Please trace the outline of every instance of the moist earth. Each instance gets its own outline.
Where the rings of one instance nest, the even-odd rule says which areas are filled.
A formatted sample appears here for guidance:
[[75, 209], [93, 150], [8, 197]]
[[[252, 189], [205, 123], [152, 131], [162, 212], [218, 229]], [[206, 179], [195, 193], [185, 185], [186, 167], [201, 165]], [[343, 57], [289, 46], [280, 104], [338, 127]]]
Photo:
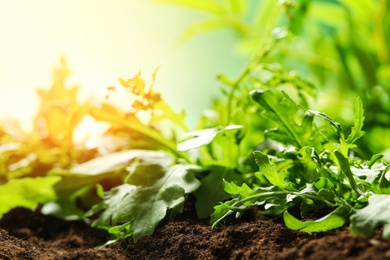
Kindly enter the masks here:
[[381, 237], [381, 230], [377, 230], [373, 236], [369, 238], [351, 235], [347, 227], [328, 232], [311, 234], [290, 230], [285, 227], [281, 218], [269, 218], [258, 214], [254, 211], [249, 212], [240, 219], [234, 219], [221, 224], [215, 228], [211, 228], [207, 220], [197, 220], [193, 209], [187, 207], [183, 212], [179, 213], [173, 221], [167, 221], [159, 225], [152, 236], [142, 238], [135, 243], [130, 240], [123, 241], [104, 247], [99, 247], [109, 239], [108, 234], [103, 230], [92, 228], [83, 221], [73, 221], [67, 222], [52, 216], [43, 215], [38, 212], [22, 208], [13, 209], [0, 220], [0, 259], [119, 259], [236, 259], [386, 259], [390, 259], [390, 241]]

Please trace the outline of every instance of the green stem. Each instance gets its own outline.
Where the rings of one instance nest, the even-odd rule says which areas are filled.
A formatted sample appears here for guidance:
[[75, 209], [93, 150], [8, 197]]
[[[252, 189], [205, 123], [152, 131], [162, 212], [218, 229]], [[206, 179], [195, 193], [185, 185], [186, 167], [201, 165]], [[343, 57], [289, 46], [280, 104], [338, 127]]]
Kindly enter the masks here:
[[298, 192], [280, 191], [275, 191], [273, 192], [265, 192], [260, 194], [252, 195], [254, 196], [249, 196], [239, 201], [240, 202], [242, 203], [248, 201], [263, 197], [265, 197], [277, 195], [289, 195], [287, 194], [295, 195], [299, 197], [309, 198], [310, 199], [314, 201], [321, 201], [325, 203], [330, 206], [335, 206], [335, 204], [328, 201], [319, 197], [314, 195], [308, 194], [307, 193], [303, 195]]
[[272, 31], [275, 21], [278, 16], [278, 14], [281, 10], [282, 5], [276, 5], [270, 14], [270, 17], [273, 17], [268, 25], [263, 37], [261, 38], [259, 42], [256, 50], [241, 73], [240, 74], [235, 81], [229, 84], [231, 88], [229, 94], [228, 98], [227, 111], [227, 125], [231, 124], [232, 111], [233, 101], [235, 92], [238, 88], [240, 84], [250, 72], [252, 72], [263, 60], [267, 56], [272, 46], [277, 42], [269, 37]]

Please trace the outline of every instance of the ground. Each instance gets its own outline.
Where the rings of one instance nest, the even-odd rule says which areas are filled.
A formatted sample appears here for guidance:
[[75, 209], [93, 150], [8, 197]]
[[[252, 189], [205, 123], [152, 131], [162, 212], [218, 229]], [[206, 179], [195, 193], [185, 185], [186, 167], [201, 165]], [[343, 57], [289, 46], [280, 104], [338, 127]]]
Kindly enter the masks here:
[[197, 220], [192, 209], [188, 208], [182, 212], [172, 221], [161, 223], [151, 237], [142, 238], [136, 243], [129, 241], [124, 241], [105, 247], [98, 247], [108, 239], [106, 231], [90, 228], [86, 223], [77, 221], [67, 222], [51, 216], [44, 216], [38, 212], [20, 208], [16, 208], [4, 216], [0, 222], [0, 259], [37, 259], [41, 260], [52, 259], [138, 259], [284, 259], [390, 259], [390, 241], [381, 238], [381, 230], [377, 230], [374, 236], [369, 238], [360, 237], [351, 235], [347, 227], [324, 233], [310, 234], [289, 230], [284, 226], [281, 218], [270, 218], [250, 212], [241, 219], [227, 222], [212, 229], [206, 220]]

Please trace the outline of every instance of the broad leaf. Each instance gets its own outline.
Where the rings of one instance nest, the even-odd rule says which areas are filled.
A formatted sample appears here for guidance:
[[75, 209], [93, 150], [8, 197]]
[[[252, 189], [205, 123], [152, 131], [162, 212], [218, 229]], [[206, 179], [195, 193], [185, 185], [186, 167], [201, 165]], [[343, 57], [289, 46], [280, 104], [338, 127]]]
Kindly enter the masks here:
[[368, 204], [365, 208], [357, 210], [350, 218], [351, 224], [351, 231], [354, 233], [369, 236], [373, 235], [375, 228], [383, 225], [383, 237], [390, 238], [390, 195], [379, 195], [375, 194], [368, 198]]
[[[159, 222], [166, 217], [168, 210], [176, 212], [182, 207], [185, 199], [185, 194], [191, 193], [199, 187], [199, 182], [191, 171], [189, 166], [179, 164], [166, 169], [162, 167], [160, 168], [161, 174], [156, 174], [159, 178], [149, 185], [140, 185], [124, 184], [117, 187], [108, 192], [104, 201], [106, 209], [95, 223], [98, 226], [110, 226], [121, 225], [125, 223], [130, 223], [130, 231], [135, 242], [141, 237], [151, 235]], [[146, 174], [148, 169], [144, 168]]]
[[12, 209], [18, 207], [23, 207], [27, 208], [32, 209], [42, 204], [55, 200], [57, 197], [54, 186], [61, 178], [57, 176], [52, 176], [48, 177], [27, 178], [11, 180], [0, 187], [0, 217], [7, 212]]
[[167, 153], [155, 151], [141, 150], [129, 150], [109, 154], [105, 156], [99, 157], [75, 166], [68, 171], [58, 171], [54, 170], [50, 173], [53, 175], [58, 175], [63, 177], [61, 181], [57, 183], [56, 188], [57, 192], [73, 192], [80, 188], [90, 185], [95, 185], [105, 178], [109, 178], [114, 182], [118, 177], [114, 174], [122, 171], [127, 167], [141, 160], [153, 161], [156, 164], [164, 165], [165, 167], [173, 163], [173, 159], [168, 156]]

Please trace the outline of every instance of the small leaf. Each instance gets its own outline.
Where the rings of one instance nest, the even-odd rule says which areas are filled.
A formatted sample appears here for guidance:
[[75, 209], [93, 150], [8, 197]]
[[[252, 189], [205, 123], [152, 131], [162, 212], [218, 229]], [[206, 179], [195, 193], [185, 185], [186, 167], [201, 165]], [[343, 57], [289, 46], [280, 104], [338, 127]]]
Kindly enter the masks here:
[[375, 154], [375, 156], [374, 154], [370, 160], [369, 160], [367, 164], [369, 167], [370, 168], [378, 161], [384, 157], [384, 155], [382, 154]]
[[390, 181], [386, 178], [386, 174], [388, 173], [390, 169], [390, 165], [389, 165], [373, 180], [372, 185], [372, 190], [374, 193], [381, 194], [390, 194]]
[[347, 143], [351, 144], [353, 143], [364, 135], [366, 133], [362, 130], [364, 122], [364, 113], [363, 104], [360, 98], [358, 97], [355, 102], [354, 122], [354, 126], [352, 127], [351, 132], [346, 141]]
[[201, 147], [207, 145], [212, 142], [212, 141], [215, 137], [219, 131], [218, 128], [208, 128], [210, 129], [205, 129], [191, 132], [187, 134], [188, 139], [185, 140], [179, 143], [177, 146], [178, 151], [185, 151]]
[[341, 170], [345, 175], [347, 177], [352, 188], [354, 190], [360, 195], [363, 195], [363, 193], [359, 187], [357, 185], [353, 174], [350, 167], [348, 158], [344, 157], [344, 156], [340, 151], [336, 150], [334, 153], [336, 156]]
[[352, 233], [358, 234], [362, 234], [368, 236], [373, 235], [374, 231], [377, 226], [383, 225], [383, 237], [390, 238], [390, 195], [379, 195], [375, 194], [368, 198], [368, 204], [365, 208], [357, 210], [350, 218], [351, 224], [351, 229]]
[[238, 125], [229, 125], [221, 129], [220, 127], [204, 129], [203, 130], [193, 131], [186, 134], [187, 139], [184, 139], [186, 140], [180, 142], [177, 146], [177, 150], [180, 151], [186, 151], [204, 146], [205, 146], [211, 143], [217, 135], [217, 134], [221, 133], [225, 131], [237, 130], [242, 128], [242, 126]]
[[263, 173], [270, 182], [270, 183], [283, 189], [286, 183], [285, 182], [285, 173], [281, 172], [278, 172], [274, 166], [270, 163], [268, 156], [259, 151], [258, 151], [253, 152], [257, 164], [260, 168], [260, 172]]

